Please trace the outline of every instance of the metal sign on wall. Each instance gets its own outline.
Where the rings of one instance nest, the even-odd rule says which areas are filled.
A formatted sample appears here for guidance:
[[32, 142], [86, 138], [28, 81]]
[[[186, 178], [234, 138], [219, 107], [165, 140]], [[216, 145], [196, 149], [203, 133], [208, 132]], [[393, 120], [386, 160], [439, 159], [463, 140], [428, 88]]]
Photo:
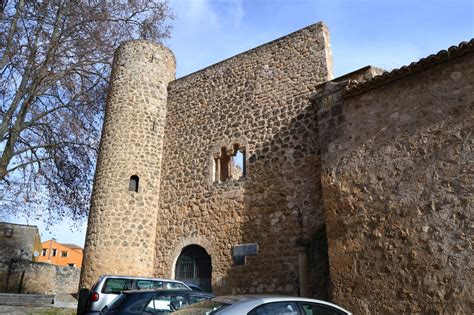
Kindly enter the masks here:
[[256, 243], [248, 243], [250, 244], [245, 244], [235, 245], [233, 248], [233, 256], [253, 256], [258, 254], [258, 244]]

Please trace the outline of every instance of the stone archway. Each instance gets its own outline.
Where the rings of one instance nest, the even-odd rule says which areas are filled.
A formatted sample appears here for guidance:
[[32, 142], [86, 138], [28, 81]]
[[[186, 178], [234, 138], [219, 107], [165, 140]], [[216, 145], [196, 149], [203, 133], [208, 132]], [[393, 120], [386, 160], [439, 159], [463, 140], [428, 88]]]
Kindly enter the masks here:
[[211, 284], [212, 268], [211, 256], [206, 251], [203, 247], [194, 244], [184, 247], [176, 262], [175, 269], [175, 279], [194, 283], [201, 287], [204, 291], [211, 292], [212, 290]]

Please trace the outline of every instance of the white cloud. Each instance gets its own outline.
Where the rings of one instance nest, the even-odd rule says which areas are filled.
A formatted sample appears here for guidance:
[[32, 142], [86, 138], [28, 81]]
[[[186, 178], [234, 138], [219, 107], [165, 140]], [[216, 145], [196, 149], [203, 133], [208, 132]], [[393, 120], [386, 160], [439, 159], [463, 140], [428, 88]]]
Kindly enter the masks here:
[[192, 32], [203, 29], [216, 29], [220, 28], [219, 17], [212, 5], [210, 0], [172, 0], [170, 3], [173, 10], [176, 15], [175, 28], [178, 31], [182, 29], [183, 31]]
[[229, 12], [231, 16], [231, 20], [233, 21], [233, 26], [236, 27], [240, 27], [245, 13], [243, 6], [243, 1], [241, 0], [230, 0], [229, 2], [230, 6], [230, 10]]
[[170, 3], [173, 10], [176, 15], [175, 28], [177, 31], [181, 30], [185, 30], [188, 32], [195, 32], [204, 30], [213, 31], [229, 29], [229, 27], [236, 28], [240, 27], [243, 18], [245, 14], [243, 4], [243, 0], [227, 0], [223, 1], [211, 0], [171, 0]]

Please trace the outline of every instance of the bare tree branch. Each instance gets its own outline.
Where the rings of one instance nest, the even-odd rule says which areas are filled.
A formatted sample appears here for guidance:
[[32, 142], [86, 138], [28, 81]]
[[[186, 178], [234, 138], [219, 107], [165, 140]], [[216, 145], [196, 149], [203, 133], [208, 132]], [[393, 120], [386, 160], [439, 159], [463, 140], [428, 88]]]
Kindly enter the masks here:
[[18, 169], [23, 168], [32, 164], [36, 164], [42, 161], [46, 161], [49, 159], [47, 158], [39, 158], [41, 159], [37, 159], [27, 162], [17, 165], [7, 170], [9, 171], [7, 172], [12, 172]]
[[14, 205], [27, 203], [44, 206], [50, 211], [55, 211], [60, 216], [68, 213], [76, 218], [87, 214], [88, 202], [94, 171], [109, 74], [114, 50], [123, 41], [141, 38], [151, 39], [158, 42], [167, 37], [169, 32], [168, 21], [172, 18], [166, 0], [103, 1], [99, 0], [78, 1], [62, 0], [29, 1], [23, 0], [11, 0], [0, 2], [0, 188], [0, 203], [4, 209], [18, 210]]
[[[5, 65], [7, 64], [9, 59], [12, 55], [13, 53], [13, 49], [12, 44], [14, 36], [17, 30], [17, 23], [24, 6], [24, 1], [20, 0], [17, 5], [16, 7], [15, 14], [9, 28], [5, 46], [5, 50], [0, 59], [0, 69], [4, 69]], [[2, 8], [2, 12], [3, 14], [5, 8], [3, 5]], [[6, 7], [6, 2], [5, 5]]]

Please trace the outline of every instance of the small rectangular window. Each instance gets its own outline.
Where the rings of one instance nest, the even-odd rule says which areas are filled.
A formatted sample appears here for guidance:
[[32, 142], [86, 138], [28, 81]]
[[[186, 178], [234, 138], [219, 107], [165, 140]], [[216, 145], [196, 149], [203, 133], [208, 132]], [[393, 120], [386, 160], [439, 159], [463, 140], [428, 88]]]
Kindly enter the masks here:
[[68, 257], [68, 251], [61, 251], [61, 257]]
[[139, 184], [139, 177], [136, 175], [134, 175], [130, 177], [129, 186], [129, 191], [138, 192]]
[[57, 249], [52, 249], [52, 256], [55, 257], [57, 253]]
[[47, 249], [43, 248], [42, 250], [42, 254], [40, 255], [45, 256], [47, 255]]
[[73, 267], [75, 267], [75, 264], [73, 263], [68, 263], [68, 266]]
[[11, 237], [12, 236], [13, 228], [5, 228], [4, 231], [4, 236], [9, 237]]

